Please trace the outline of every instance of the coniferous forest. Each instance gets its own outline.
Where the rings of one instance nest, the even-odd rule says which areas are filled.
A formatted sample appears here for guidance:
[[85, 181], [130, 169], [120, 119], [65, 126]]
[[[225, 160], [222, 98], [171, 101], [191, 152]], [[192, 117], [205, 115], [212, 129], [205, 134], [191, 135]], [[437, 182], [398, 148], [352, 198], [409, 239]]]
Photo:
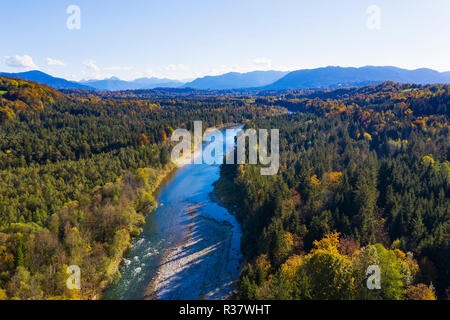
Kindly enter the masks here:
[[[450, 103], [449, 86], [425, 86], [403, 85], [388, 82], [379, 85], [355, 89], [315, 92], [289, 92], [280, 95], [259, 97], [255, 102], [269, 106], [283, 106], [296, 113], [252, 121], [246, 126], [257, 128], [278, 128], [280, 132], [280, 172], [273, 176], [261, 176], [258, 169], [251, 165], [223, 166], [220, 181], [215, 185], [224, 203], [236, 213], [243, 227], [242, 249], [247, 262], [241, 273], [236, 297], [240, 299], [423, 299], [448, 298], [450, 286], [450, 186], [450, 140], [448, 119]], [[373, 264], [379, 265], [381, 272], [381, 290], [369, 291], [366, 286], [366, 269]]]
[[[286, 91], [165, 89], [105, 92], [82, 90], [58, 90], [30, 81], [0, 77], [0, 299], [99, 299], [104, 289], [120, 277], [119, 267], [124, 253], [141, 230], [146, 217], [157, 205], [153, 196], [160, 183], [175, 167], [170, 161], [171, 134], [176, 127], [192, 130], [194, 121], [202, 120], [205, 128], [241, 124], [248, 128], [280, 129], [280, 171], [274, 176], [262, 176], [256, 165], [223, 165], [215, 190], [222, 203], [237, 216], [243, 231], [241, 245], [244, 261], [234, 297], [244, 299], [447, 299], [450, 288], [450, 140], [449, 129], [450, 85], [414, 85], [389, 82], [366, 87], [332, 90], [290, 90]], [[68, 290], [65, 284], [67, 267], [74, 264], [82, 267], [82, 290]], [[373, 291], [366, 288], [366, 267], [376, 264], [381, 268], [381, 289]]]

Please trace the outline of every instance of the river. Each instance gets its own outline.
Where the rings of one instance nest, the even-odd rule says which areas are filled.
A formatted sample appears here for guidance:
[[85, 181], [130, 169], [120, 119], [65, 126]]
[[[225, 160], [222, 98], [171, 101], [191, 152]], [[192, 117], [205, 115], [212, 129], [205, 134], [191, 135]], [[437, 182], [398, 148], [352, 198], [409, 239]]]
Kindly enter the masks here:
[[[224, 299], [229, 296], [239, 275], [241, 258], [240, 247], [241, 230], [236, 218], [214, 200], [213, 183], [218, 180], [220, 173], [220, 165], [190, 164], [177, 170], [160, 188], [157, 196], [158, 208], [148, 215], [142, 232], [133, 242], [131, 247], [127, 252], [120, 270], [122, 276], [118, 283], [111, 285], [106, 291], [102, 299]], [[232, 129], [237, 133], [241, 127], [237, 127]], [[223, 143], [232, 143], [235, 141], [227, 141]]]

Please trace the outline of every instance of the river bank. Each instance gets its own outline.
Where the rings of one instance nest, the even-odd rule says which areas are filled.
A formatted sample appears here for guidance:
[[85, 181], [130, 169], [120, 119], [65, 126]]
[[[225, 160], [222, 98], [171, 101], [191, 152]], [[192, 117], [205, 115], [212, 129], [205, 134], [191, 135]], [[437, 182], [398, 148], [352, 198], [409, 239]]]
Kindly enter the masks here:
[[[138, 192], [151, 194], [153, 198], [157, 192], [159, 187], [167, 181], [175, 172], [177, 168], [174, 164], [168, 164], [163, 168], [159, 169], [149, 168], [144, 168], [138, 169], [149, 176], [149, 172], [152, 172], [152, 176], [153, 180], [149, 181], [150, 177], [146, 177], [149, 179], [145, 183], [144, 187], [138, 190]], [[111, 262], [107, 268], [106, 277], [109, 279], [114, 279], [118, 275], [120, 276], [119, 270], [121, 266], [124, 262], [124, 256], [132, 245], [131, 241], [136, 237], [140, 235], [138, 234], [134, 236], [130, 235], [130, 239], [124, 244], [122, 248], [118, 249], [118, 253], [115, 259]], [[102, 292], [102, 295], [96, 294], [91, 298], [95, 300], [101, 299], [104, 292], [111, 284], [111, 280], [105, 280], [100, 283], [100, 292]], [[152, 204], [153, 209], [156, 209], [158, 203], [154, 201], [153, 206]]]

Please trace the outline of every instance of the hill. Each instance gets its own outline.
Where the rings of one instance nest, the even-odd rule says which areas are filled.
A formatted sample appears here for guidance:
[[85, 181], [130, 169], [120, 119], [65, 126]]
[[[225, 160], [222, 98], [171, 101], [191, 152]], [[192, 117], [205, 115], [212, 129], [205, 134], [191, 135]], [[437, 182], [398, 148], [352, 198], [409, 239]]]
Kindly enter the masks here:
[[51, 76], [43, 72], [36, 70], [31, 71], [18, 73], [0, 73], [0, 76], [3, 76], [13, 78], [18, 78], [20, 79], [34, 81], [48, 85], [56, 89], [80, 89], [95, 90], [92, 87], [82, 84], [76, 82], [70, 81], [64, 79]]
[[33, 109], [42, 110], [45, 105], [52, 104], [59, 99], [63, 99], [63, 94], [55, 89], [45, 85], [30, 81], [0, 76], [0, 123], [7, 119], [14, 118], [17, 112], [22, 110]]

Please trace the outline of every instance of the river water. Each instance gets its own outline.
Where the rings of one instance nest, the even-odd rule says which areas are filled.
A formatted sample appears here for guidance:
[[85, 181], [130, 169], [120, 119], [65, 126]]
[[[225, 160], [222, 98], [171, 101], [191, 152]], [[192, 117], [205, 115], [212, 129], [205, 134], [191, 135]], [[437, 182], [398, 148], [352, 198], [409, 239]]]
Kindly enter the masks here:
[[[218, 180], [220, 173], [219, 164], [189, 164], [177, 170], [161, 187], [157, 196], [158, 208], [147, 216], [146, 223], [141, 234], [133, 241], [132, 246], [127, 252], [120, 270], [122, 278], [106, 290], [102, 299], [224, 299], [232, 292], [234, 281], [238, 278], [241, 258], [240, 247], [241, 229], [234, 216], [214, 200], [213, 183]], [[235, 143], [231, 136], [227, 142], [224, 137], [224, 151], [226, 143]], [[237, 127], [232, 129], [235, 134], [241, 129]]]

